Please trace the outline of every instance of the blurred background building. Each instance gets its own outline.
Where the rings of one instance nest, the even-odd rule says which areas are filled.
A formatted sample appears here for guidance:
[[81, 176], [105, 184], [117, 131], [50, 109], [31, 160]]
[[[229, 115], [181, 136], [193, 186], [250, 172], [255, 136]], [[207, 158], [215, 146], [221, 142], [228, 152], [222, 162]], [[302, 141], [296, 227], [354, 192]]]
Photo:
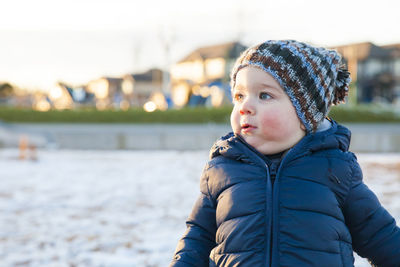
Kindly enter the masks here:
[[230, 94], [229, 77], [230, 71], [236, 59], [247, 47], [237, 42], [232, 42], [205, 47], [201, 47], [192, 52], [184, 58], [171, 66], [171, 80], [172, 84], [171, 89], [172, 98], [176, 107], [181, 107], [187, 105], [191, 106], [204, 105], [216, 107], [230, 103]]
[[[169, 108], [175, 108], [199, 106], [216, 107], [230, 105], [231, 101], [229, 78], [230, 71], [236, 59], [247, 47], [239, 42], [230, 42], [200, 47], [186, 55], [183, 59], [171, 64], [168, 72], [158, 68], [152, 68], [146, 71], [138, 73], [129, 73], [116, 77], [103, 76], [76, 87], [65, 82], [57, 82], [48, 92], [38, 91], [32, 92], [23, 90], [6, 81], [0, 82], [0, 105], [9, 106], [31, 108], [42, 111], [53, 109], [73, 109], [87, 107], [101, 109], [116, 109], [143, 108], [147, 111], [162, 110]], [[352, 78], [352, 88], [350, 92], [350, 103], [376, 103], [400, 106], [400, 43], [381, 46], [376, 45], [370, 42], [364, 42], [330, 47], [337, 50], [343, 55], [345, 63], [348, 67]]]
[[344, 57], [349, 69], [354, 85], [353, 100], [359, 103], [368, 103], [375, 102], [396, 104], [400, 104], [400, 44], [395, 44], [382, 46], [378, 46], [370, 42], [351, 44], [335, 47]]

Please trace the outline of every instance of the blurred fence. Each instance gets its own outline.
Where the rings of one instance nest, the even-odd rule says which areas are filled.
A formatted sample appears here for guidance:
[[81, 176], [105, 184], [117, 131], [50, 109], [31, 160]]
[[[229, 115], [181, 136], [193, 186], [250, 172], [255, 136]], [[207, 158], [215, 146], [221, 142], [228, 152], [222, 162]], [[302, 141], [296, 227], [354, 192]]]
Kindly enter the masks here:
[[[33, 142], [36, 147], [50, 147], [64, 149], [91, 149], [114, 150], [118, 149], [137, 150], [188, 150], [209, 149], [215, 140], [231, 130], [229, 125], [223, 124], [39, 124], [22, 124], [15, 123], [0, 125], [0, 147], [14, 147], [18, 145], [18, 140], [23, 136], [28, 138], [28, 142]], [[400, 124], [369, 124], [345, 124], [352, 132], [352, 140], [350, 149], [355, 152], [400, 152]]]

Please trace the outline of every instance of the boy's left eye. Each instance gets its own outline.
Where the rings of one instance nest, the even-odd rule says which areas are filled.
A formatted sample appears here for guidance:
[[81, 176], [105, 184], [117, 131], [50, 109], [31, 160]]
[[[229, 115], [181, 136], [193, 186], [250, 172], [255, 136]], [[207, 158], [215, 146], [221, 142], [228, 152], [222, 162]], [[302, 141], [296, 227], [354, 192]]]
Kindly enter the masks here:
[[263, 92], [259, 94], [259, 98], [262, 100], [266, 100], [271, 98], [271, 96], [267, 93]]

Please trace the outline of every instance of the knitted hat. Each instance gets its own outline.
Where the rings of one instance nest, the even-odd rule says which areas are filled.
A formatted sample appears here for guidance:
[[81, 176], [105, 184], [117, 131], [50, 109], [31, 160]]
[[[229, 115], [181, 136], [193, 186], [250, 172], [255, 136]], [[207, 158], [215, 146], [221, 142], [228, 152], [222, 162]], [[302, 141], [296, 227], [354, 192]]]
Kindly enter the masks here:
[[348, 87], [351, 80], [350, 74], [341, 63], [341, 56], [335, 51], [316, 47], [300, 42], [292, 40], [274, 41], [271, 40], [247, 49], [237, 60], [232, 70], [231, 79], [231, 88], [234, 88], [238, 71], [247, 66], [252, 66], [260, 68], [274, 77], [285, 91], [289, 97], [294, 107], [299, 118], [304, 125], [307, 132], [315, 132], [318, 126], [324, 119], [328, 113], [332, 104], [336, 105], [340, 103], [345, 102], [345, 98], [348, 94]]

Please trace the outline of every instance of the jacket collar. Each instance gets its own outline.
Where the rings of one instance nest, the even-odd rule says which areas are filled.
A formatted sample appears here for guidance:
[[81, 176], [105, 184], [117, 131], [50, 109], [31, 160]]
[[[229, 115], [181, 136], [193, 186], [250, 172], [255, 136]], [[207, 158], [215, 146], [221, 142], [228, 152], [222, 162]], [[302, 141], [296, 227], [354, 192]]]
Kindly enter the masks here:
[[[293, 159], [318, 151], [337, 148], [343, 151], [348, 151], [349, 145], [350, 145], [351, 133], [347, 128], [337, 123], [333, 120], [330, 120], [332, 124], [330, 128], [324, 131], [314, 133], [310, 133], [305, 136], [292, 148], [288, 151], [287, 156]], [[270, 160], [244, 141], [244, 139], [231, 132], [230, 133], [222, 137], [214, 143], [210, 151], [210, 159], [211, 159], [219, 155], [236, 160], [251, 164], [261, 164], [265, 165], [265, 162], [270, 163]]]

